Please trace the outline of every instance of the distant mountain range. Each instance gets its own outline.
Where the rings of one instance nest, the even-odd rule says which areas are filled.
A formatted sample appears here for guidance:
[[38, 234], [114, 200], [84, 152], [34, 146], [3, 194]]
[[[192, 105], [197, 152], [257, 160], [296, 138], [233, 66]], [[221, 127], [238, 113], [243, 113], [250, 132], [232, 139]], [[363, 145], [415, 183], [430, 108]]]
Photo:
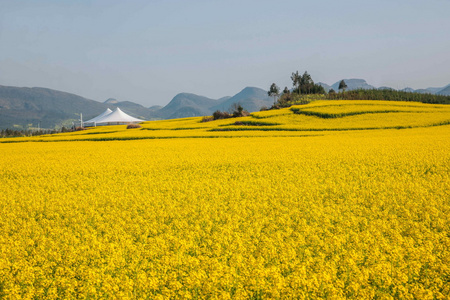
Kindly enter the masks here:
[[[5, 86], [0, 86], [0, 129], [11, 128], [23, 129], [32, 128], [58, 128], [62, 126], [71, 126], [73, 122], [79, 122], [81, 112], [85, 121], [103, 112], [108, 108], [113, 109], [118, 107], [127, 113], [135, 117], [148, 120], [167, 119], [211, 115], [215, 110], [228, 111], [235, 102], [250, 112], [259, 111], [263, 106], [270, 107], [273, 103], [273, 99], [268, 96], [265, 90], [255, 87], [247, 87], [235, 95], [214, 99], [188, 93], [177, 94], [165, 107], [157, 106], [146, 107], [130, 101], [120, 101], [110, 97], [103, 103], [65, 92], [36, 87], [32, 88]], [[403, 89], [403, 91], [444, 95], [450, 95], [450, 84], [444, 87], [432, 87], [416, 90], [409, 88]], [[362, 89], [375, 89], [375, 87], [369, 84], [363, 79], [344, 79], [347, 85], [347, 90]], [[331, 86], [325, 83], [319, 83], [327, 92], [332, 88], [337, 92], [341, 79]], [[377, 89], [392, 89], [389, 87], [381, 87]]]
[[[371, 85], [370, 85], [363, 79], [344, 79], [345, 82], [347, 86], [346, 90], [365, 89], [375, 89], [375, 87]], [[341, 81], [339, 81], [330, 86], [336, 91], [340, 90], [339, 89], [339, 85]]]
[[268, 96], [266, 91], [253, 87], [247, 87], [233, 97], [227, 96], [216, 100], [194, 94], [184, 93], [177, 94], [165, 107], [155, 106], [147, 108], [139, 104], [129, 101], [119, 101], [113, 98], [106, 99], [103, 103], [72, 94], [45, 88], [33, 88], [5, 86], [0, 86], [0, 129], [11, 128], [23, 129], [34, 128], [58, 128], [63, 126], [70, 127], [73, 122], [79, 123], [81, 113], [85, 121], [103, 112], [108, 108], [113, 109], [118, 107], [127, 113], [135, 117], [147, 120], [167, 119], [211, 115], [216, 110], [228, 110], [233, 103], [239, 103], [248, 111], [257, 111], [263, 106], [270, 106], [274, 102]]
[[[23, 129], [40, 127], [41, 128], [52, 128], [64, 126], [71, 126], [73, 122], [78, 122], [81, 112], [84, 120], [91, 118], [103, 112], [108, 108], [112, 109], [118, 107], [122, 108], [132, 115], [139, 118], [148, 119], [154, 118], [153, 111], [141, 105], [128, 101], [112, 103], [102, 103], [81, 97], [77, 95], [45, 88], [40, 88], [36, 87], [32, 88], [4, 86], [0, 86], [0, 128], [14, 128]], [[111, 98], [106, 101], [110, 102]]]
[[446, 88], [440, 89], [436, 92], [435, 93], [435, 94], [442, 95], [446, 95], [446, 96], [450, 95], [450, 84], [445, 87]]
[[273, 103], [273, 99], [270, 98], [265, 90], [254, 87], [246, 87], [236, 95], [232, 96], [223, 97], [217, 100], [193, 94], [185, 93], [181, 93], [177, 95], [164, 107], [156, 112], [160, 118], [165, 119], [188, 117], [212, 115], [215, 110], [228, 111], [234, 103], [239, 104], [245, 109], [250, 112], [259, 111], [263, 106], [270, 107]]
[[[369, 84], [363, 79], [343, 79], [347, 86], [346, 90], [348, 91], [358, 89], [387, 89], [396, 90], [390, 87], [384, 86], [377, 88]], [[401, 90], [401, 91], [421, 93], [425, 93], [441, 95], [450, 95], [450, 84], [444, 87], [431, 87], [424, 89], [418, 89], [416, 90], [408, 87]], [[322, 86], [328, 92], [331, 88], [337, 92], [339, 90], [339, 86], [341, 79], [332, 85], [331, 86], [325, 83], [319, 82], [318, 84]]]

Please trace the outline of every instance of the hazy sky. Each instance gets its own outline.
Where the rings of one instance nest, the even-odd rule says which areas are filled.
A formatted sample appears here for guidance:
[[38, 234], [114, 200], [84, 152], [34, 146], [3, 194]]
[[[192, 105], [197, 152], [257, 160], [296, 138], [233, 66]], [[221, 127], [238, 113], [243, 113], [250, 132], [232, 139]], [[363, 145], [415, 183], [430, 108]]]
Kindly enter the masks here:
[[0, 85], [44, 87], [70, 92], [102, 102], [108, 98], [133, 101], [147, 106], [167, 104], [178, 92], [190, 92], [214, 98], [235, 94], [248, 85], [268, 89], [273, 81], [281, 87], [291, 87], [290, 74], [297, 70], [302, 74], [306, 69], [315, 81], [331, 84], [343, 78], [362, 78], [375, 86], [424, 88], [432, 86], [444, 86], [450, 83], [450, 0], [417, 0], [337, 1], [333, 0], [313, 1], [233, 1], [196, 0], [184, 1], [159, 0], [133, 1], [46, 0], [20, 1], [0, 0]]

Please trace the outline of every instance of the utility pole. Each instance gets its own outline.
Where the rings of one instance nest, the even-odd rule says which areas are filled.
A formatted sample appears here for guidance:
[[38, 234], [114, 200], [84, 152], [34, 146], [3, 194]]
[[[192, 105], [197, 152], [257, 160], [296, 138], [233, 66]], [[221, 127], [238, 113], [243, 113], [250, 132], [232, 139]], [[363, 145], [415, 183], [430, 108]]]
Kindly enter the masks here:
[[82, 113], [80, 113], [80, 127], [83, 128], [83, 120]]

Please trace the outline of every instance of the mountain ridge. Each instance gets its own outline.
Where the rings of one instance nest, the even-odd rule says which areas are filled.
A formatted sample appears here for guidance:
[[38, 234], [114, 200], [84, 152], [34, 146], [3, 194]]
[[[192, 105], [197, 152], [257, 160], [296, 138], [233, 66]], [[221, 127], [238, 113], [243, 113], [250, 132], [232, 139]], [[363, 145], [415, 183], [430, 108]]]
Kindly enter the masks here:
[[85, 120], [94, 117], [109, 108], [113, 109], [118, 107], [122, 108], [129, 114], [135, 117], [143, 117], [148, 118], [152, 116], [152, 111], [138, 104], [131, 102], [118, 102], [114, 104], [103, 103], [74, 94], [40, 87], [22, 87], [4, 86], [0, 85], [0, 128], [19, 128], [23, 129], [35, 127], [47, 128], [51, 129], [64, 126], [68, 127], [72, 126], [72, 122], [78, 122], [82, 113]]
[[211, 115], [217, 109], [228, 110], [232, 104], [238, 102], [247, 110], [256, 111], [265, 106], [269, 106], [267, 92], [262, 89], [253, 87], [246, 87], [234, 96], [226, 96], [218, 99], [214, 99], [190, 93], [178, 93], [165, 107], [153, 106], [148, 108], [131, 101], [120, 101], [112, 97], [102, 102], [85, 98], [81, 96], [61, 91], [38, 87], [24, 87], [4, 86], [0, 85], [0, 128], [16, 128], [23, 129], [39, 127], [51, 129], [64, 126], [69, 127], [80, 121], [80, 112], [85, 120], [94, 117], [109, 108], [114, 109], [118, 107], [134, 117], [148, 120], [167, 119]]
[[264, 106], [269, 106], [273, 104], [273, 100], [268, 96], [267, 91], [256, 87], [246, 87], [235, 95], [227, 99], [221, 103], [211, 108], [214, 111], [218, 110], [225, 111], [230, 110], [231, 106], [236, 103], [242, 106], [246, 110], [250, 112], [254, 112], [260, 110]]
[[[41, 128], [54, 128], [64, 126], [71, 126], [73, 122], [78, 122], [82, 112], [84, 119], [94, 117], [108, 108], [112, 109], [119, 107], [129, 114], [135, 117], [148, 120], [168, 119], [211, 115], [215, 110], [228, 111], [233, 104], [240, 104], [245, 109], [251, 112], [257, 111], [264, 107], [270, 107], [273, 103], [273, 99], [268, 96], [265, 90], [255, 87], [246, 87], [233, 96], [227, 96], [215, 99], [190, 93], [179, 93], [164, 107], [155, 105], [148, 108], [131, 101], [120, 101], [114, 98], [110, 98], [105, 101], [101, 102], [70, 93], [41, 87], [17, 87], [0, 85], [0, 128], [19, 128], [23, 129], [35, 127], [39, 124]], [[415, 90], [411, 88], [402, 89], [409, 92], [426, 93], [441, 95], [450, 95], [450, 84], [443, 87], [431, 87]], [[375, 89], [375, 87], [369, 84], [363, 79], [352, 78], [354, 79], [343, 79], [347, 85], [347, 90], [363, 88], [368, 89]], [[327, 91], [332, 88], [337, 92], [341, 79], [331, 86], [323, 82], [319, 82]], [[394, 89], [386, 85], [377, 89]]]
[[168, 104], [158, 111], [158, 113], [163, 119], [167, 119], [174, 118], [183, 114], [184, 109], [186, 117], [191, 117], [201, 115], [209, 115], [209, 110], [208, 108], [216, 104], [218, 101], [204, 96], [200, 96], [195, 94], [189, 93], [178, 93]]
[[375, 87], [367, 83], [366, 80], [362, 79], [352, 78], [354, 79], [344, 79], [338, 81], [331, 85], [331, 86], [336, 92], [339, 91], [339, 86], [341, 81], [344, 80], [347, 86], [346, 90], [351, 91], [349, 90], [362, 89], [375, 89]]

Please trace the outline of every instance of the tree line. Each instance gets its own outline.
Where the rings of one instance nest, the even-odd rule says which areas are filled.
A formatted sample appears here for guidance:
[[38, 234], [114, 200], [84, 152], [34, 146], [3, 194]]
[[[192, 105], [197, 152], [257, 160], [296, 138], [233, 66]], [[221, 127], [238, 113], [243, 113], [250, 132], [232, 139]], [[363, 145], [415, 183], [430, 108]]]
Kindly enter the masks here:
[[269, 96], [274, 98], [274, 105], [276, 105], [278, 99], [279, 104], [291, 101], [295, 98], [299, 98], [294, 96], [295, 94], [299, 95], [322, 94], [326, 93], [324, 88], [320, 85], [314, 83], [310, 74], [306, 71], [301, 76], [298, 71], [292, 73], [291, 78], [293, 85], [292, 91], [286, 86], [280, 96], [280, 89], [274, 82], [270, 87], [268, 93]]
[[273, 82], [269, 89], [268, 95], [274, 98], [274, 105], [270, 108], [274, 109], [299, 104], [306, 104], [313, 100], [376, 100], [399, 101], [410, 101], [426, 103], [441, 104], [450, 104], [450, 96], [439, 95], [400, 91], [388, 89], [379, 90], [377, 89], [361, 89], [346, 91], [348, 87], [344, 80], [339, 81], [338, 92], [331, 89], [327, 92], [321, 85], [315, 84], [307, 70], [301, 76], [297, 71], [292, 73], [291, 77], [292, 83], [292, 90], [287, 87], [280, 93], [280, 88]]
[[64, 127], [63, 127], [59, 130], [54, 129], [50, 130], [42, 130], [44, 129], [38, 130], [24, 130], [8, 129], [10, 128], [0, 130], [0, 138], [16, 137], [37, 136], [47, 134], [53, 134], [72, 131], [74, 130]]
[[344, 93], [329, 93], [325, 95], [325, 99], [332, 100], [376, 100], [397, 101], [420, 102], [424, 103], [437, 104], [450, 104], [450, 96], [417, 93], [413, 92], [399, 91], [395, 90], [361, 89], [356, 90], [348, 91]]

